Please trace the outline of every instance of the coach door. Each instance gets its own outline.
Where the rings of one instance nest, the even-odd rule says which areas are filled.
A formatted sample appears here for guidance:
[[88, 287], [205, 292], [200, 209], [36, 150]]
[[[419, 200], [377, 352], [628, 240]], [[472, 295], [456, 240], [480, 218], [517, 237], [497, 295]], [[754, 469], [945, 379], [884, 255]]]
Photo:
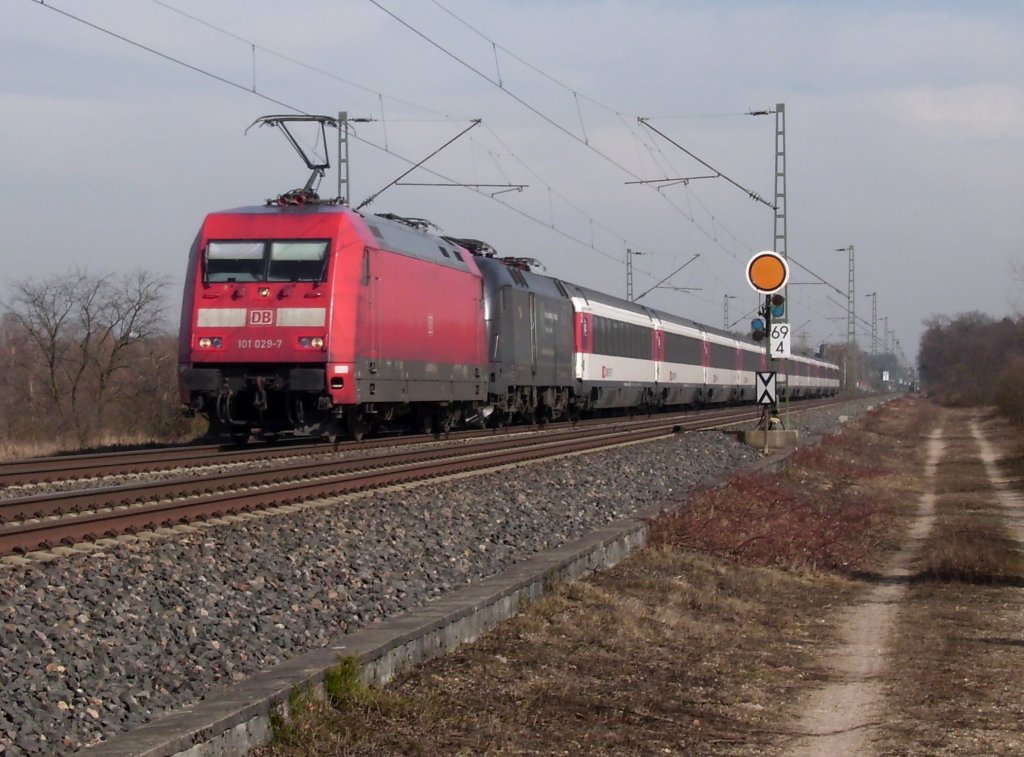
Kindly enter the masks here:
[[531, 291], [528, 295], [529, 299], [528, 304], [530, 323], [531, 361], [531, 374], [536, 377], [537, 371], [537, 355], [538, 351], [537, 314], [535, 298], [535, 294]]
[[379, 279], [371, 273], [372, 252], [370, 248], [365, 247], [363, 257], [362, 280], [366, 288], [368, 308], [367, 308], [368, 346], [367, 357], [370, 363], [369, 367], [370, 373], [376, 373], [379, 368], [381, 356], [381, 311]]

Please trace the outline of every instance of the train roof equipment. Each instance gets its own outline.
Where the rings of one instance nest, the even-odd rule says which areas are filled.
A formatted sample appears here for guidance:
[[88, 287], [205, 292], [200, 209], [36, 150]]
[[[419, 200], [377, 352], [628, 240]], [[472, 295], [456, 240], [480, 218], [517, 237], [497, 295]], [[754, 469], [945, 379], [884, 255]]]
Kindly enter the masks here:
[[[266, 201], [268, 205], [340, 204], [341, 197], [322, 200], [316, 190], [330, 165], [329, 152], [327, 148], [326, 126], [339, 128], [338, 120], [329, 116], [317, 115], [269, 115], [258, 118], [246, 129], [246, 134], [254, 126], [269, 126], [278, 128], [299, 155], [312, 174], [302, 188], [290, 190]], [[302, 146], [293, 130], [296, 124], [315, 124], [319, 127], [315, 143], [311, 146]], [[322, 160], [316, 152], [318, 145], [322, 145], [323, 151]]]
[[442, 238], [453, 244], [461, 246], [477, 257], [497, 258], [497, 250], [487, 242], [480, 240], [468, 238], [461, 238], [449, 236], [445, 236]]

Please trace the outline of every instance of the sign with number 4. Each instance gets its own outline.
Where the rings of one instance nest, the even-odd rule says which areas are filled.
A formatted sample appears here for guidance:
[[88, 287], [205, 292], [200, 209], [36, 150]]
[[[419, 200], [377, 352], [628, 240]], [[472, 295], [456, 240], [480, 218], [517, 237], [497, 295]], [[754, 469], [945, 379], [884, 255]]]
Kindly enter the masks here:
[[772, 358], [786, 358], [791, 356], [791, 330], [789, 324], [784, 322], [772, 323], [769, 337], [770, 341], [770, 354]]

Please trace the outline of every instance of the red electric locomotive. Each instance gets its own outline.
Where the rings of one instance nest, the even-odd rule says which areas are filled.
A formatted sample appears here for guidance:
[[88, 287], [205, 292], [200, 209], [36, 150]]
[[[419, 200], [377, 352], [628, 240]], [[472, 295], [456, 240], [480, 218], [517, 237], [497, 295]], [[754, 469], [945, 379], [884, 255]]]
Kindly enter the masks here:
[[358, 439], [375, 420], [390, 420], [397, 412], [416, 413], [420, 427], [445, 426], [477, 408], [487, 396], [482, 378], [487, 353], [481, 316], [481, 277], [473, 258], [458, 247], [378, 215], [369, 220], [342, 205], [273, 205], [212, 213], [206, 219], [190, 253], [181, 327], [180, 366], [183, 401], [210, 418], [213, 433], [226, 432], [241, 440], [257, 428], [266, 436], [289, 430], [316, 435], [346, 434]]

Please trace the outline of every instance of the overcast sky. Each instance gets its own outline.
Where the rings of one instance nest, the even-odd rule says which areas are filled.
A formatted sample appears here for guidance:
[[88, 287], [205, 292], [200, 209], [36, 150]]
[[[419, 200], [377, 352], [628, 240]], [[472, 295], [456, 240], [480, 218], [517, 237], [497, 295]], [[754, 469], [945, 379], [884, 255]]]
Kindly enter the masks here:
[[[304, 183], [308, 173], [286, 142], [271, 129], [244, 130], [259, 115], [300, 111], [365, 118], [351, 143], [351, 201], [360, 203], [479, 118], [480, 124], [403, 181], [528, 185], [521, 189], [396, 186], [363, 210], [428, 218], [449, 235], [487, 239], [501, 254], [537, 257], [551, 275], [624, 296], [626, 249], [635, 249], [635, 293], [639, 295], [697, 254], [692, 263], [639, 301], [721, 327], [727, 295], [730, 319], [742, 329], [756, 300], [743, 275], [751, 253], [774, 247], [774, 211], [747, 193], [774, 201], [775, 116], [746, 114], [786, 104], [788, 254], [830, 285], [793, 266], [789, 318], [808, 343], [844, 340], [849, 256], [835, 250], [854, 245], [859, 343], [870, 351], [871, 291], [911, 361], [926, 318], [977, 309], [1001, 317], [1022, 304], [1012, 264], [1024, 258], [1024, 53], [1024, 4], [1017, 2], [732, 2], [547, 0], [293, 0], [287, 3], [258, 0], [0, 0], [0, 153], [5, 281], [47, 277], [81, 266], [96, 274], [140, 267], [169, 277], [170, 310], [177, 312], [188, 249], [206, 212], [257, 203]], [[734, 180], [702, 178], [665, 187], [627, 182], [714, 174]], [[332, 167], [320, 194], [334, 196], [337, 178]], [[713, 167], [712, 172], [671, 143], [675, 142]]]

